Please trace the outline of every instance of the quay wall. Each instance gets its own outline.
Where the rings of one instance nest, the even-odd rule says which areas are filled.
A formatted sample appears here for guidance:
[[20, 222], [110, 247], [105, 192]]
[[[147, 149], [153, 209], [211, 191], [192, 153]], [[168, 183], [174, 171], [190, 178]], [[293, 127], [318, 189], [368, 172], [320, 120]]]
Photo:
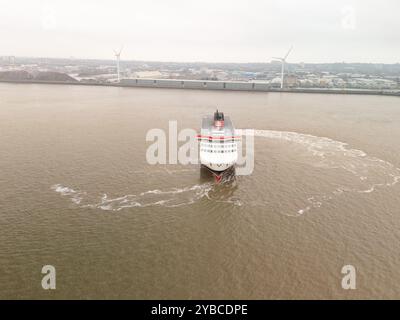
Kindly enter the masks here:
[[225, 81], [191, 80], [169, 79], [146, 79], [139, 78], [135, 79], [123, 79], [118, 83], [85, 82], [73, 81], [52, 81], [30, 80], [0, 80], [0, 83], [31, 84], [43, 84], [68, 85], [101, 86], [124, 87], [166, 88], [181, 89], [213, 90], [230, 91], [274, 92], [297, 93], [341, 94], [377, 95], [400, 96], [400, 90], [357, 89], [343, 88], [287, 88], [283, 89], [270, 87], [268, 83], [258, 82]]

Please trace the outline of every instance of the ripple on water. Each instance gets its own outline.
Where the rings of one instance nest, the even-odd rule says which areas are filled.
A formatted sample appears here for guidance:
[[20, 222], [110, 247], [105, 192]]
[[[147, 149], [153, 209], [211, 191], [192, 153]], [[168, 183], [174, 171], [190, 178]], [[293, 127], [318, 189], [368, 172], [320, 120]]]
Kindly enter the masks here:
[[[400, 169], [387, 161], [368, 155], [361, 150], [351, 148], [348, 144], [325, 137], [321, 137], [294, 132], [266, 130], [254, 130], [254, 136], [258, 138], [271, 139], [288, 144], [289, 149], [292, 143], [303, 148], [310, 156], [310, 166], [320, 169], [319, 172], [323, 174], [324, 170], [338, 170], [346, 175], [346, 179], [342, 179], [341, 184], [330, 182], [328, 191], [320, 192], [302, 199], [306, 205], [289, 215], [296, 216], [302, 215], [311, 210], [320, 208], [325, 202], [349, 192], [368, 194], [380, 188], [395, 186], [400, 180]], [[211, 201], [227, 203], [234, 206], [259, 205], [264, 205], [269, 195], [265, 193], [264, 198], [254, 202], [241, 190], [236, 193], [237, 183], [228, 183], [218, 187], [212, 182], [206, 182], [183, 187], [172, 187], [168, 189], [154, 189], [135, 194], [130, 194], [117, 197], [111, 197], [105, 194], [95, 199], [86, 192], [75, 189], [59, 184], [52, 186], [53, 190], [61, 195], [69, 198], [76, 206], [111, 211], [118, 211], [128, 208], [139, 208], [155, 206], [174, 207], [187, 206], [195, 203], [205, 198]], [[252, 176], [244, 176], [239, 179], [252, 179]], [[243, 129], [239, 129], [236, 133], [241, 134]], [[165, 170], [166, 173], [171, 174], [170, 170]], [[193, 171], [193, 169], [182, 169], [188, 171]], [[174, 174], [180, 174], [175, 169]], [[262, 159], [256, 159], [262, 163]], [[307, 186], [306, 180], [303, 186]]]

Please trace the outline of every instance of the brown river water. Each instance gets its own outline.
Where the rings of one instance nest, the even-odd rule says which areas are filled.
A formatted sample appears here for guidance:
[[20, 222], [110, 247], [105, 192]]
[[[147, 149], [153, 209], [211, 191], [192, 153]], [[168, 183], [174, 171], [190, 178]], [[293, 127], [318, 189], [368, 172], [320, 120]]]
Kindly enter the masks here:
[[[0, 298], [70, 299], [108, 298], [137, 299], [325, 299], [400, 298], [400, 98], [380, 96], [198, 91], [188, 90], [22, 84], [0, 84]], [[234, 182], [218, 184], [200, 178], [198, 165], [150, 165], [146, 160], [146, 133], [153, 128], [168, 129], [168, 120], [176, 120], [179, 128], [199, 129], [202, 116], [213, 112], [217, 107], [230, 116], [237, 129], [255, 129], [254, 172], [250, 175], [238, 176]], [[57, 272], [57, 290], [43, 290], [41, 269], [45, 265], [53, 265]], [[344, 290], [341, 285], [343, 266], [349, 264], [357, 268], [356, 290]]]

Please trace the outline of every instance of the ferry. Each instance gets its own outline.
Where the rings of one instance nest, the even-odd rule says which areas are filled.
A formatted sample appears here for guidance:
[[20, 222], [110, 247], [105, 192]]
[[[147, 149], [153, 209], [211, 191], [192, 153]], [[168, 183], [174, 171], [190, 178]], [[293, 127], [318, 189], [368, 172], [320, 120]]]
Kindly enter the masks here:
[[225, 116], [223, 112], [216, 111], [213, 116], [209, 115], [203, 117], [202, 122], [201, 133], [197, 136], [200, 146], [200, 163], [203, 169], [205, 168], [214, 175], [217, 182], [221, 181], [225, 173], [234, 171], [234, 167], [238, 158], [238, 146], [237, 142], [240, 137], [235, 135], [235, 130], [232, 122], [228, 116]]

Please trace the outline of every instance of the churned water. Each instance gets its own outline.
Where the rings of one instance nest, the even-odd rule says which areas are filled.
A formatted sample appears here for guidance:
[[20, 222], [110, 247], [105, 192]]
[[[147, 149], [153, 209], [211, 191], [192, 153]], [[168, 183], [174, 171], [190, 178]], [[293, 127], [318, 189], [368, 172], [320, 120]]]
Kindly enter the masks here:
[[[398, 144], [400, 140], [400, 100], [394, 97], [339, 95], [262, 93], [44, 85], [0, 84], [0, 258], [2, 271], [0, 275], [0, 298], [167, 298], [171, 299], [220, 298], [232, 299], [305, 298], [400, 298], [400, 197], [400, 158]], [[220, 184], [200, 178], [198, 165], [149, 165], [146, 160], [146, 133], [153, 128], [163, 129], [168, 135], [168, 121], [177, 120], [179, 130], [186, 128], [199, 129], [202, 116], [213, 112], [216, 106], [231, 117], [239, 133], [243, 129], [255, 129], [254, 172]], [[57, 289], [51, 292], [41, 289], [41, 268], [49, 263], [57, 269]], [[349, 291], [341, 289], [342, 267], [348, 264], [355, 266], [357, 273], [357, 289]]]

